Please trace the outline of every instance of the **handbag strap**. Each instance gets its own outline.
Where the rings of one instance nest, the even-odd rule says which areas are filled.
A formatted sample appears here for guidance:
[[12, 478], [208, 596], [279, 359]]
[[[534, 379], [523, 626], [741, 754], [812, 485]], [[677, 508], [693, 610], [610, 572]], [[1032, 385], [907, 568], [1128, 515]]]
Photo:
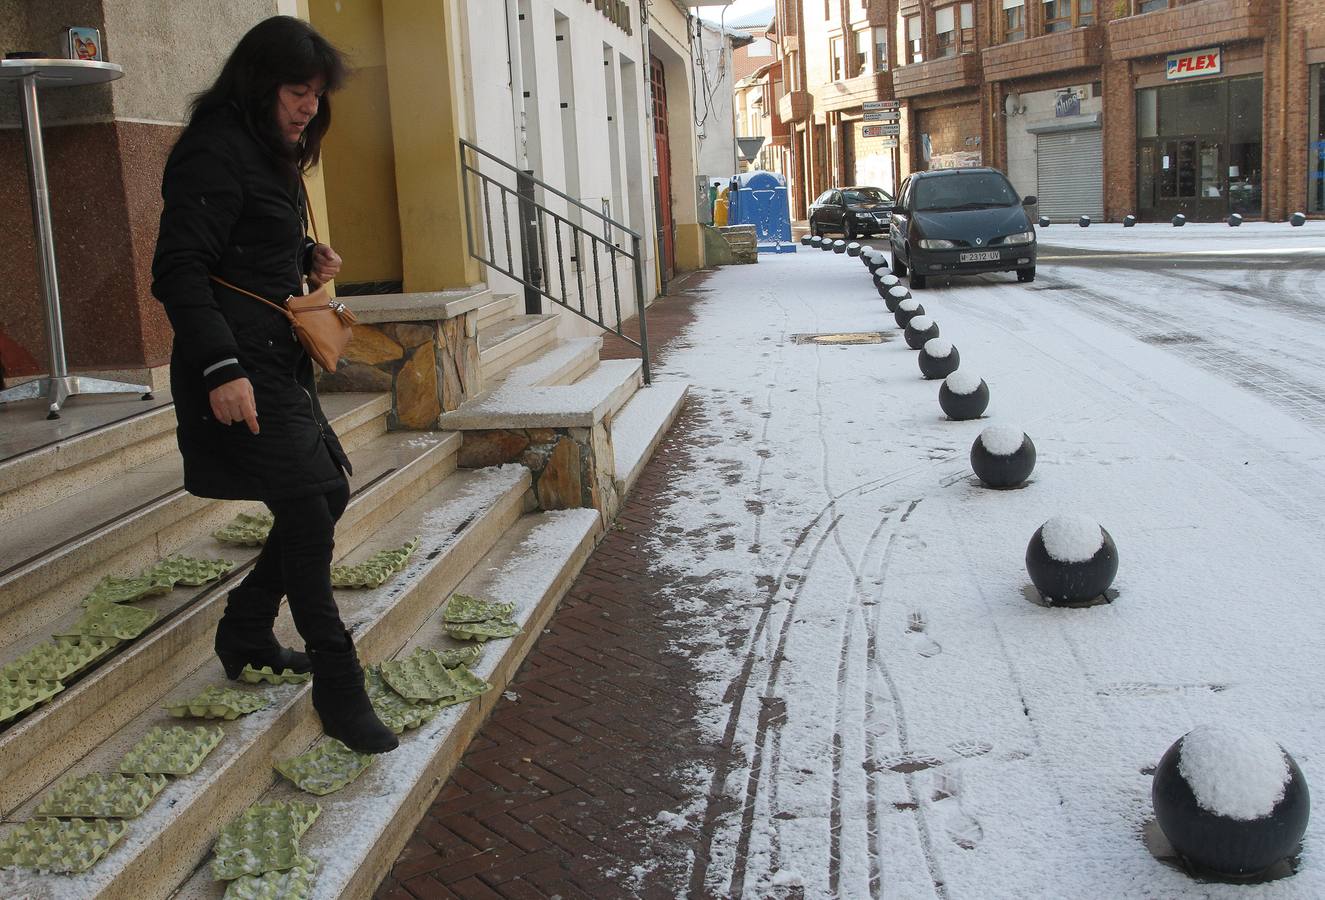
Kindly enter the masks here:
[[300, 181], [304, 201], [308, 214], [309, 222], [312, 228], [315, 242], [320, 244], [320, 239], [314, 213], [311, 206], [311, 200], [306, 181], [302, 172], [300, 172]]
[[279, 311], [293, 322], [293, 314], [284, 306], [274, 303], [259, 295], [239, 287], [215, 275], [209, 275], [210, 280], [232, 290], [250, 297], [263, 303]]

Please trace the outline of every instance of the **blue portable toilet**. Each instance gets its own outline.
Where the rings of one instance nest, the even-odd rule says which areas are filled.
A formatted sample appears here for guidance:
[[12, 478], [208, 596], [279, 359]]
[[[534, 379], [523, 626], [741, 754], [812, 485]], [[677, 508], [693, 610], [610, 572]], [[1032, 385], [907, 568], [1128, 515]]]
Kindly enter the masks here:
[[756, 227], [758, 252], [791, 253], [797, 250], [792, 234], [787, 183], [785, 177], [779, 174], [765, 171], [741, 173], [733, 178], [729, 196], [734, 199], [729, 215], [729, 225], [750, 224]]

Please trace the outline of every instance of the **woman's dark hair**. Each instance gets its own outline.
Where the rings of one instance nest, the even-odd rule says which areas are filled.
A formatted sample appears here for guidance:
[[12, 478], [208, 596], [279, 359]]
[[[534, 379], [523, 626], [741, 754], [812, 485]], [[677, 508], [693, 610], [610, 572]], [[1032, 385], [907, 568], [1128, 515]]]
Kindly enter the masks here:
[[[275, 16], [262, 21], [247, 32], [229, 56], [214, 84], [192, 101], [190, 125], [227, 106], [238, 108], [251, 132], [275, 155], [292, 162], [302, 171], [316, 164], [319, 158], [321, 141], [331, 124], [330, 93], [341, 86], [348, 72], [342, 53], [306, 22], [289, 16]], [[318, 76], [325, 78], [326, 90], [320, 101], [318, 112], [305, 128], [299, 143], [291, 147], [282, 136], [277, 125], [275, 112], [278, 89], [282, 84], [305, 84]]]

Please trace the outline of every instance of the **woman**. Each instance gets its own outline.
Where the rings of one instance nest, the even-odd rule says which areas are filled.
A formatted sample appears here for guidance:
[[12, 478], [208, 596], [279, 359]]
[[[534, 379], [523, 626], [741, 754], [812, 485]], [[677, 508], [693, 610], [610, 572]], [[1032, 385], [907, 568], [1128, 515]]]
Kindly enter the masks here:
[[[280, 312], [218, 282], [222, 281], [277, 302], [334, 278], [341, 264], [332, 248], [306, 238], [307, 209], [301, 174], [315, 164], [332, 115], [327, 94], [341, 85], [346, 69], [338, 51], [304, 21], [276, 16], [256, 25], [239, 42], [213, 86], [194, 101], [190, 122], [167, 160], [162, 189], [164, 204], [153, 267], [153, 294], [163, 303], [174, 330], [171, 378], [187, 490], [205, 498], [264, 501], [274, 516], [273, 529], [252, 571], [229, 596], [214, 644], [228, 677], [237, 678], [245, 665], [313, 674], [312, 700], [327, 733], [359, 752], [385, 752], [397, 747], [397, 739], [378, 719], [366, 694], [363, 673], [333, 598], [330, 579], [335, 524], [348, 503], [350, 463], [318, 403], [311, 361]], [[281, 647], [272, 627], [284, 594], [308, 654]]]

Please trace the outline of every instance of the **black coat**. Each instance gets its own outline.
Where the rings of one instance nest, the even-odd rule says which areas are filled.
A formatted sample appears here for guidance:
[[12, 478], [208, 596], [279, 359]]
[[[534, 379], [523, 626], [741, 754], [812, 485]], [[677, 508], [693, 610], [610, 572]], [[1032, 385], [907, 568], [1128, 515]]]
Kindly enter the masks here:
[[[350, 464], [318, 402], [311, 361], [281, 314], [252, 298], [212, 283], [210, 274], [278, 303], [302, 290], [302, 280], [311, 262], [312, 243], [306, 236], [301, 182], [293, 164], [279, 160], [247, 130], [237, 110], [225, 109], [190, 125], [173, 149], [166, 164], [162, 188], [164, 206], [153, 264], [153, 294], [163, 303], [175, 333], [171, 361], [171, 385], [178, 423], [177, 437], [184, 464], [186, 489], [199, 496], [224, 499], [280, 499], [325, 492], [342, 485]], [[223, 426], [212, 417], [208, 391], [241, 376], [249, 378], [254, 388], [260, 434], [253, 435], [243, 421]]]

